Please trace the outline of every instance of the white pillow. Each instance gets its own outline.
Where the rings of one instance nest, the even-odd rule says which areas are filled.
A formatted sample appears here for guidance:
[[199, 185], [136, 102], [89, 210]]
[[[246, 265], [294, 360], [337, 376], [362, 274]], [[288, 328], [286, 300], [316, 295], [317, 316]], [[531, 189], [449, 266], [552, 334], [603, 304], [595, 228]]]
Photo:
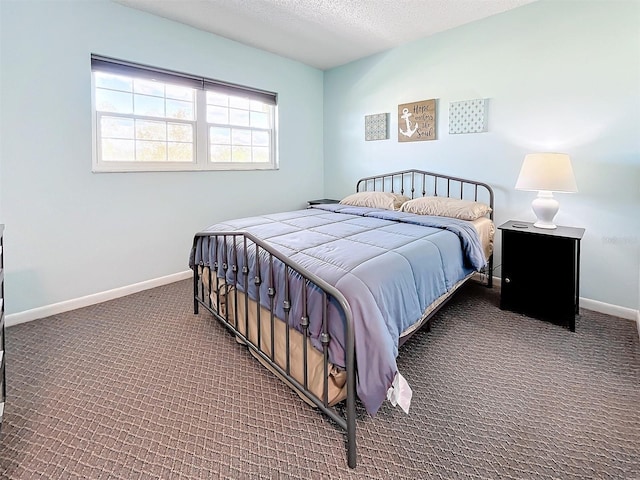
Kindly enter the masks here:
[[442, 216], [471, 221], [484, 216], [491, 212], [491, 208], [484, 203], [467, 200], [463, 200], [454, 198], [432, 196], [430, 197], [421, 197], [410, 200], [404, 203], [400, 210], [404, 212], [425, 215]]
[[384, 192], [366, 191], [364, 192], [360, 192], [347, 196], [340, 201], [340, 204], [347, 205], [374, 208], [378, 208], [390, 210], [399, 210], [402, 205], [411, 198], [396, 193]]

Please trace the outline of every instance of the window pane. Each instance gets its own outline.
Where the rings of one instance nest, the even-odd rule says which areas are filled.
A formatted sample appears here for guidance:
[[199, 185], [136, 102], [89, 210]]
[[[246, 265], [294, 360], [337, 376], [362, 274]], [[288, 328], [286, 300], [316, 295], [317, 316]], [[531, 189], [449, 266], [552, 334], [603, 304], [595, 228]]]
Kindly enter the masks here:
[[269, 146], [269, 140], [270, 136], [268, 132], [262, 131], [253, 131], [252, 134], [252, 145], [257, 146]]
[[140, 120], [135, 121], [135, 127], [136, 139], [143, 140], [166, 140], [167, 125], [163, 122], [159, 122]]
[[251, 147], [240, 147], [232, 146], [232, 157], [231, 162], [251, 162]]
[[262, 163], [268, 163], [269, 161], [269, 149], [266, 147], [254, 147], [252, 148], [253, 154], [253, 162]]
[[169, 98], [191, 102], [193, 102], [194, 98], [194, 89], [188, 87], [184, 87], [167, 84], [165, 85], [166, 97]]
[[132, 98], [132, 94], [121, 92], [96, 88], [96, 110], [101, 111], [114, 113], [131, 114], [133, 110]]
[[164, 85], [163, 83], [157, 82], [150, 80], [134, 79], [134, 92], [137, 93], [156, 96], [163, 97], [165, 96]]
[[251, 145], [251, 130], [236, 129], [232, 129], [232, 145]]
[[253, 111], [250, 113], [251, 123], [251, 127], [260, 128], [269, 128], [269, 117], [266, 113], [254, 112]]
[[135, 161], [135, 155], [134, 140], [106, 139], [102, 139], [101, 144], [102, 149], [101, 158], [104, 161]]
[[167, 99], [166, 102], [166, 117], [170, 118], [188, 120], [193, 120], [193, 103], [175, 100]]
[[229, 123], [233, 125], [244, 126], [249, 126], [249, 111], [245, 110], [229, 109], [230, 116]]
[[246, 98], [236, 97], [230, 96], [229, 99], [229, 103], [230, 107], [232, 107], [242, 109], [247, 109], [247, 111], [250, 107], [250, 100]]
[[261, 102], [252, 100], [250, 103], [250, 110], [258, 112], [265, 112], [265, 113], [269, 111], [269, 105], [266, 104]]
[[193, 142], [193, 129], [192, 125], [183, 124], [179, 124], [169, 123], [167, 126], [167, 137], [169, 141], [189, 142], [189, 143]]
[[132, 92], [133, 84], [132, 78], [116, 75], [108, 74], [100, 72], [94, 72], [95, 83], [96, 87], [100, 87], [109, 89], [118, 90], [129, 92]]
[[162, 162], [166, 161], [166, 142], [142, 141], [136, 141], [136, 160], [141, 161], [149, 161]]
[[210, 137], [210, 144], [220, 144], [229, 145], [231, 142], [231, 131], [229, 128], [219, 127], [210, 127], [209, 133]]
[[192, 144], [188, 143], [176, 143], [168, 142], [168, 160], [176, 162], [193, 162], [193, 149]]
[[210, 148], [211, 162], [231, 162], [231, 147], [227, 146], [211, 145]]
[[164, 98], [142, 95], [134, 95], [134, 113], [137, 115], [161, 117], [165, 117], [165, 102]]
[[134, 120], [129, 118], [102, 116], [101, 121], [100, 133], [103, 138], [109, 138], [134, 139]]
[[229, 111], [227, 108], [223, 107], [207, 106], [207, 123], [229, 124]]
[[207, 99], [207, 104], [223, 106], [227, 107], [229, 104], [229, 95], [220, 94], [215, 92], [207, 91], [206, 95]]

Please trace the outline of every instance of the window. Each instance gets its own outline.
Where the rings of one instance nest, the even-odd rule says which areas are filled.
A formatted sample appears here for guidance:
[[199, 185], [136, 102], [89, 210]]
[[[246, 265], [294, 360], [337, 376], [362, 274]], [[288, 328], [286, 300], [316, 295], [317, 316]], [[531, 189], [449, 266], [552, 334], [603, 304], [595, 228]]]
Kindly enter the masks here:
[[92, 55], [94, 142], [93, 171], [131, 171], [277, 169], [276, 132], [276, 94], [242, 86]]

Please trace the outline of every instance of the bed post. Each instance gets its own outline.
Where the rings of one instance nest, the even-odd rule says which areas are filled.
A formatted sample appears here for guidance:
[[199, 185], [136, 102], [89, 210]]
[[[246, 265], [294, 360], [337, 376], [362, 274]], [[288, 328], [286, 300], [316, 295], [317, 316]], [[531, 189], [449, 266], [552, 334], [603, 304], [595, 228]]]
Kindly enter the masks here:
[[197, 270], [198, 266], [194, 264], [193, 269], [193, 292], [194, 310], [194, 314], [198, 314], [199, 313], [198, 290], [198, 275]]
[[352, 469], [356, 467], [357, 458], [356, 451], [356, 401], [355, 362], [355, 336], [352, 327], [347, 330], [346, 360], [347, 380], [347, 412], [346, 416], [347, 428], [347, 446], [348, 466]]
[[494, 260], [493, 253], [492, 253], [489, 259], [488, 266], [488, 276], [487, 285], [488, 289], [493, 287], [493, 266]]

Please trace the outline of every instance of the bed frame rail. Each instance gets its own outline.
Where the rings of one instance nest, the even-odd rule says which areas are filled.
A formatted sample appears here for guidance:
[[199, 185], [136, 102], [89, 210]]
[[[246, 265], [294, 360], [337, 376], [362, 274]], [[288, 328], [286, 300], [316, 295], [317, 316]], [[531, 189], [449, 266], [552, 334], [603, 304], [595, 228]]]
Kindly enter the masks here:
[[[193, 242], [193, 251], [198, 263], [193, 267], [194, 313], [198, 313], [200, 305], [207, 310], [259, 357], [295, 387], [303, 395], [346, 431], [348, 465], [354, 469], [356, 465], [355, 414], [356, 391], [355, 386], [355, 355], [353, 322], [350, 308], [345, 298], [337, 289], [282, 254], [260, 239], [246, 232], [204, 232], [196, 233]], [[327, 310], [330, 302], [337, 309], [344, 324], [346, 386], [347, 390], [346, 409], [343, 415], [329, 405], [328, 393], [329, 345], [331, 339], [328, 331]], [[322, 300], [322, 330], [320, 340], [323, 347], [324, 373], [323, 398], [319, 398], [309, 390], [307, 375], [308, 352], [306, 339], [310, 336], [309, 305], [312, 290], [314, 295], [320, 293]], [[274, 334], [277, 308], [276, 298], [280, 299], [284, 316], [281, 320], [287, 325], [297, 322], [303, 337], [303, 382], [299, 381], [293, 376], [290, 363], [291, 327], [285, 328], [286, 365], [279, 365], [275, 358]], [[251, 338], [249, 323], [249, 295], [238, 294], [252, 291], [256, 308], [257, 338]], [[267, 322], [266, 328], [270, 330], [270, 348], [264, 345], [265, 341], [261, 338], [262, 322]], [[291, 319], [293, 302], [297, 302], [303, 314], [297, 320]], [[294, 298], [291, 286], [294, 281], [301, 285], [300, 298]], [[234, 311], [230, 313], [228, 298], [229, 294], [234, 296]], [[244, 302], [244, 315], [239, 313], [238, 301]], [[268, 310], [268, 318], [263, 318], [260, 306]], [[276, 269], [285, 272], [279, 275]]]

